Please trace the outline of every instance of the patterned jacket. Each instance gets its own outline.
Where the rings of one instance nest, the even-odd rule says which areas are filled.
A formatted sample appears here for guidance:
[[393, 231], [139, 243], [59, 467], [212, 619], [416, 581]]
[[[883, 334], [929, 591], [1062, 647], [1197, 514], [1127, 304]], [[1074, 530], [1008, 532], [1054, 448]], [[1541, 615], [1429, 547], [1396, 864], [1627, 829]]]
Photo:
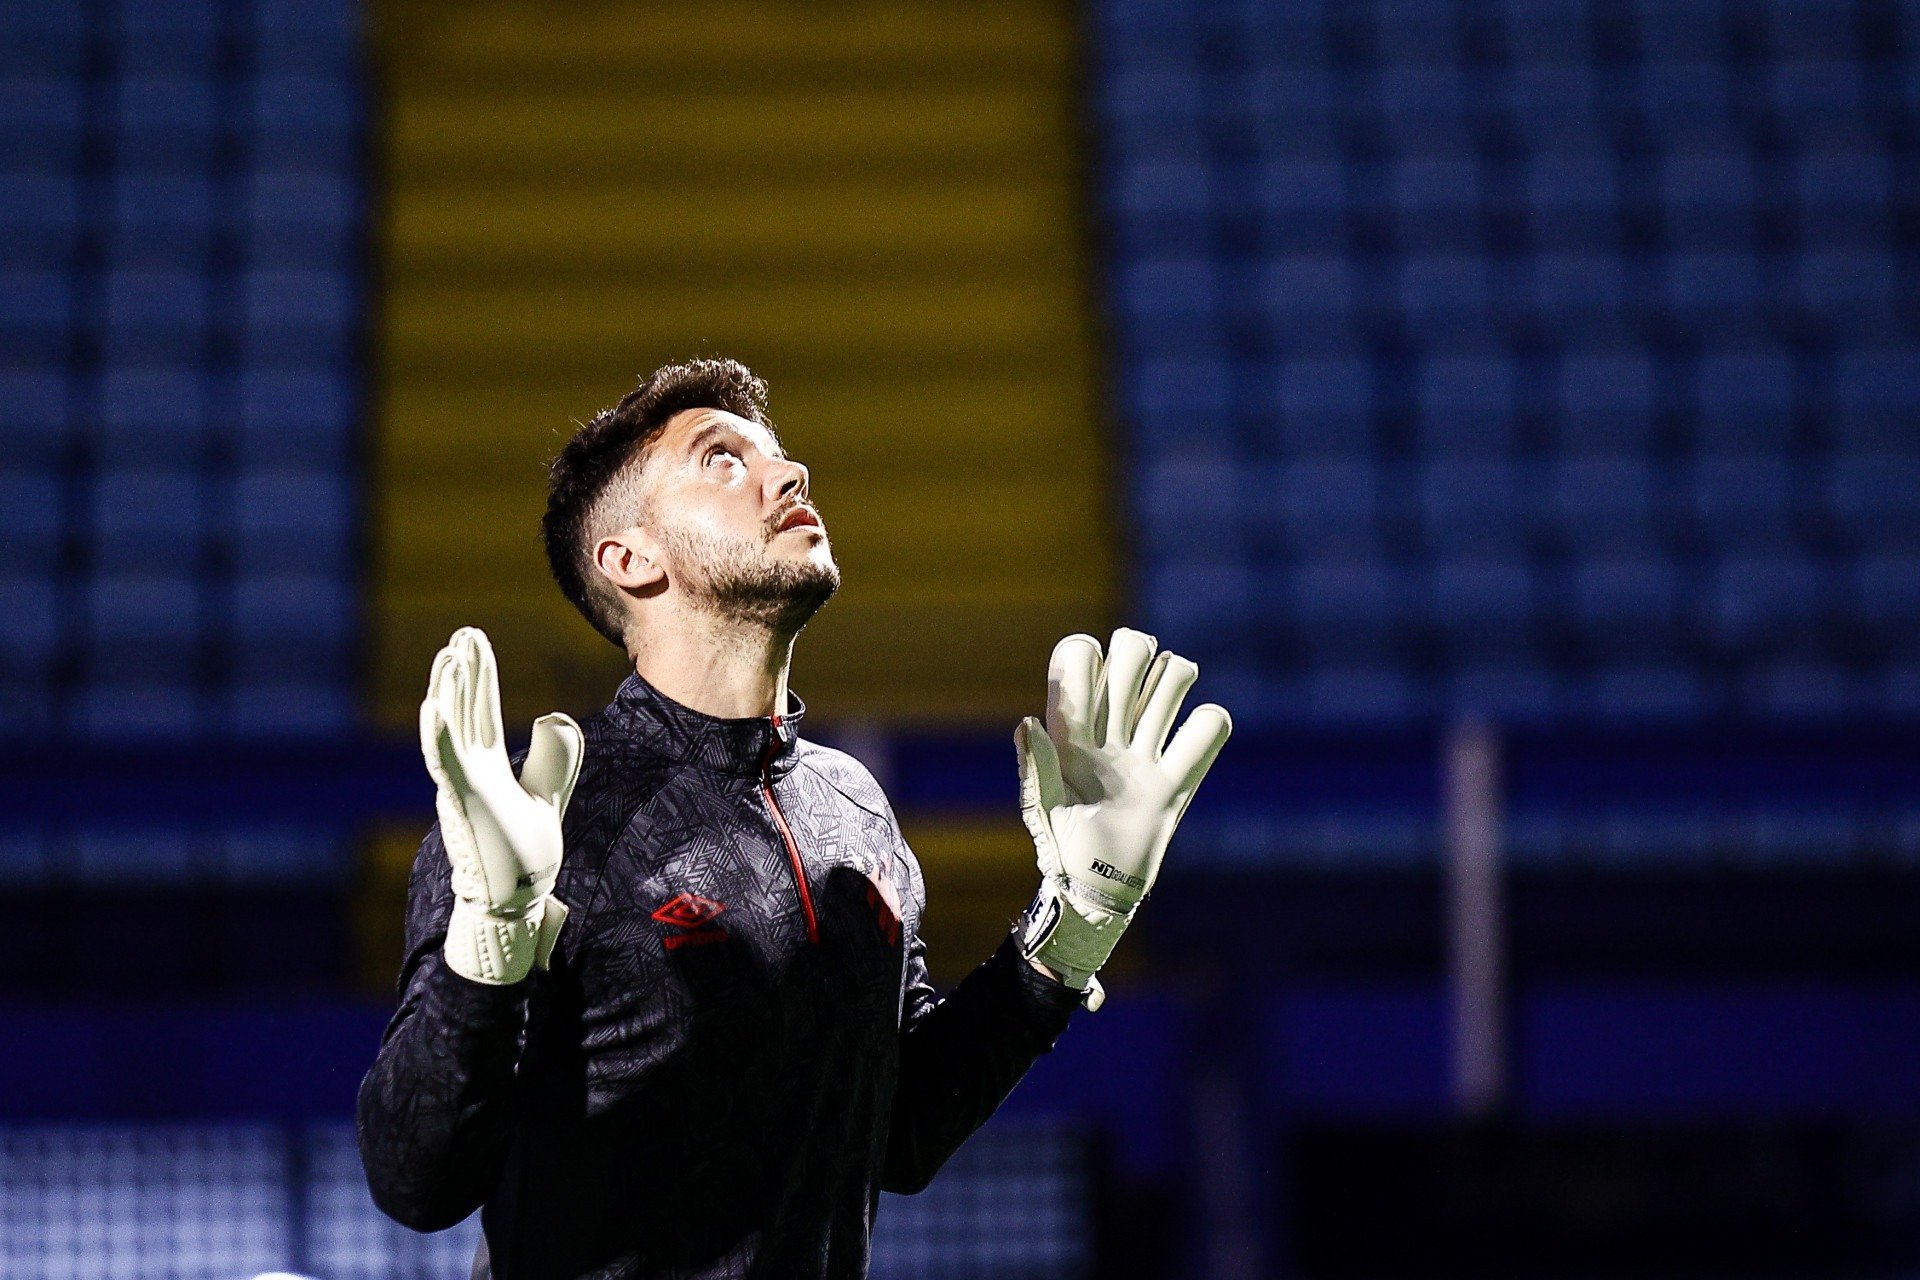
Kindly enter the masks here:
[[416, 1230], [445, 1229], [483, 1205], [484, 1244], [475, 1274], [501, 1280], [617, 1278], [865, 1277], [879, 1191], [916, 1193], [998, 1106], [1038, 1056], [1051, 1050], [1081, 997], [1022, 960], [1012, 934], [943, 1000], [930, 985], [919, 930], [926, 897], [921, 871], [875, 778], [851, 756], [797, 737], [805, 706], [790, 690], [786, 714], [725, 720], [687, 708], [631, 674], [605, 709], [582, 721], [586, 756], [564, 823], [564, 857], [555, 892], [571, 908], [550, 968], [510, 987], [475, 984], [446, 968], [440, 952], [453, 900], [438, 824], [427, 834], [412, 869], [398, 1007], [358, 1096], [358, 1137], [373, 1197], [385, 1213]]

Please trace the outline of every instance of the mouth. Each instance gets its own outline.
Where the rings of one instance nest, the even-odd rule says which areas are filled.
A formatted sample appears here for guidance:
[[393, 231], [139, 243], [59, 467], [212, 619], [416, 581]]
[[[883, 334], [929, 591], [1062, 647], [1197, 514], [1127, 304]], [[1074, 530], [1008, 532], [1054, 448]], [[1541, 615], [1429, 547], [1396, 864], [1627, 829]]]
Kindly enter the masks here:
[[823, 527], [816, 513], [809, 507], [801, 506], [793, 509], [781, 521], [776, 532], [783, 533], [799, 528], [808, 528], [823, 531]]

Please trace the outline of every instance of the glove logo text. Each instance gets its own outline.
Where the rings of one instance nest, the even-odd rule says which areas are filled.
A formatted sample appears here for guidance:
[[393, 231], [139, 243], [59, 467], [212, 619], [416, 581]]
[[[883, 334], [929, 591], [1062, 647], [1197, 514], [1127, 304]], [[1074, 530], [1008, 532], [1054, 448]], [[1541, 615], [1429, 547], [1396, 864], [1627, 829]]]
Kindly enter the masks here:
[[1147, 886], [1145, 879], [1137, 875], [1125, 873], [1105, 862], [1097, 859], [1092, 861], [1090, 869], [1095, 873], [1135, 889], [1143, 889]]

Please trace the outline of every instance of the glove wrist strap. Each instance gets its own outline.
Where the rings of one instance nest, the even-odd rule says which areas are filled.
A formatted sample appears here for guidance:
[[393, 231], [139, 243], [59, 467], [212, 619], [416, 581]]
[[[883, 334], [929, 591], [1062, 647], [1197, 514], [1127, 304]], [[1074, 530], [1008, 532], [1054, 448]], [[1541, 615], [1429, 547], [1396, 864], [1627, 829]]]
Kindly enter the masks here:
[[523, 914], [510, 919], [489, 914], [481, 903], [456, 895], [443, 948], [444, 960], [453, 971], [473, 981], [490, 985], [508, 985], [524, 980], [535, 966], [546, 969], [568, 911], [563, 902], [550, 896], [538, 900]]

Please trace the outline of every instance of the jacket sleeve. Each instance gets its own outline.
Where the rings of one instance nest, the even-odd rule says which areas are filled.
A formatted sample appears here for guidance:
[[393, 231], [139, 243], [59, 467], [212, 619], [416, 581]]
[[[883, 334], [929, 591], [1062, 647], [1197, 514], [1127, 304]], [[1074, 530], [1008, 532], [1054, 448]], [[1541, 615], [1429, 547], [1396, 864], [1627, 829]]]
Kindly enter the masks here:
[[423, 842], [411, 872], [406, 921], [406, 952], [398, 984], [399, 1006], [384, 1033], [375, 1061], [360, 1086], [357, 1108], [357, 1140], [373, 1199], [385, 1214], [416, 1231], [437, 1231], [461, 1222], [485, 1201], [502, 1173], [515, 1112], [515, 1075], [532, 979], [503, 987], [474, 982], [444, 965], [442, 947], [452, 908], [451, 872], [437, 822]]
[[[1052, 1050], [1083, 995], [1034, 969], [1017, 950], [1015, 933], [1009, 932], [992, 956], [967, 975], [946, 998], [938, 998], [929, 980], [924, 945], [915, 926], [907, 941], [908, 988], [902, 1022], [899, 1063], [880, 1189], [905, 1195], [921, 1192], [960, 1145], [991, 1116], [1039, 1056]], [[916, 902], [924, 906], [924, 880], [910, 850], [905, 854]]]

